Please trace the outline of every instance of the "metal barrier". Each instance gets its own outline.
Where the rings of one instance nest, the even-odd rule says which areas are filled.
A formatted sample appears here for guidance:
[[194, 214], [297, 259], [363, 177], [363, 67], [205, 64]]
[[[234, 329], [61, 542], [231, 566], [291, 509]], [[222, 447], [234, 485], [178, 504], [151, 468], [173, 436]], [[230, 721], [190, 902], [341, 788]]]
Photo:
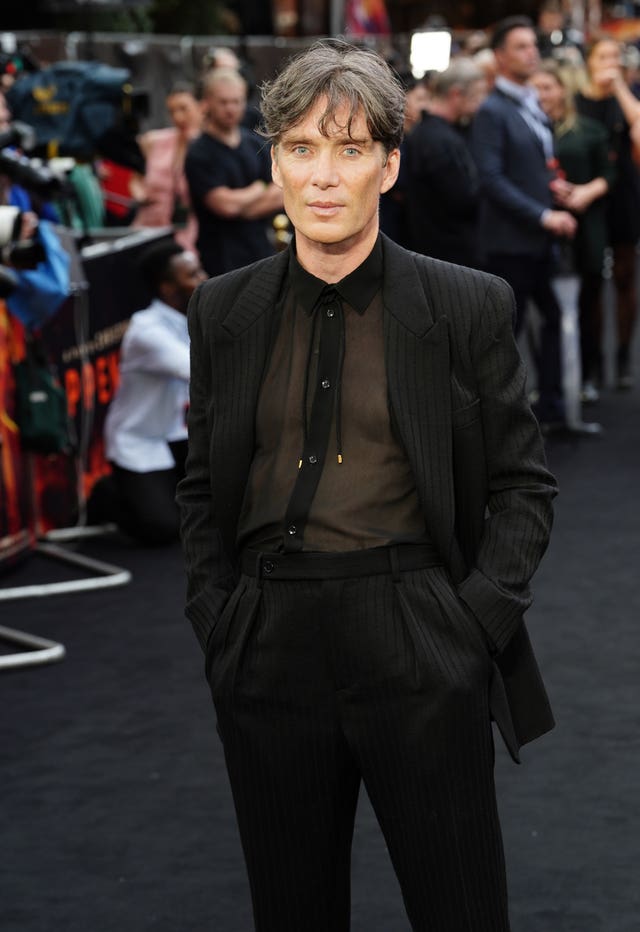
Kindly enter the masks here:
[[[98, 535], [110, 530], [112, 525], [94, 527], [72, 527], [52, 531], [34, 545], [32, 552], [83, 568], [97, 574], [88, 577], [66, 581], [9, 587], [0, 587], [0, 601], [6, 601], [90, 591], [124, 585], [132, 579], [130, 571], [90, 557], [72, 552], [62, 546], [47, 541], [66, 541]], [[66, 653], [64, 645], [16, 629], [0, 626], [0, 639], [17, 645], [21, 648], [20, 652], [0, 656], [0, 671], [20, 667], [40, 665], [62, 660]]]

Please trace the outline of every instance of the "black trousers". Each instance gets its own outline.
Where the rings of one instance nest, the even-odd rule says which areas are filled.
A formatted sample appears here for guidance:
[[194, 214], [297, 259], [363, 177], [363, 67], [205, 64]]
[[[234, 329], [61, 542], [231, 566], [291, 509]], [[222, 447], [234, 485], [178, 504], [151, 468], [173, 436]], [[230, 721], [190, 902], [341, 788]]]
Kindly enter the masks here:
[[561, 310], [551, 284], [553, 269], [552, 257], [548, 255], [540, 257], [524, 255], [493, 254], [488, 256], [485, 266], [486, 271], [503, 278], [512, 286], [516, 302], [515, 334], [519, 335], [525, 324], [528, 300], [532, 300], [540, 313], [541, 325], [539, 340], [532, 348], [538, 379], [539, 400], [534, 410], [540, 421], [555, 421], [564, 419], [564, 408], [562, 380], [561, 329]]
[[90, 524], [113, 521], [135, 540], [147, 545], [158, 545], [167, 544], [178, 539], [180, 518], [175, 498], [177, 484], [184, 475], [184, 465], [187, 453], [187, 441], [177, 441], [169, 444], [175, 463], [174, 468], [147, 472], [130, 471], [112, 463], [112, 474], [103, 478], [94, 486], [87, 507], [87, 517]]
[[494, 754], [488, 700], [491, 663], [482, 632], [474, 618], [455, 594], [442, 566], [401, 572], [326, 580], [261, 580], [244, 574], [212, 633], [207, 649], [207, 672], [217, 713], [251, 887], [256, 932], [346, 932], [350, 926], [350, 852], [359, 786], [363, 780], [385, 838], [413, 929], [419, 932], [505, 932], [509, 929], [504, 861], [493, 779]]

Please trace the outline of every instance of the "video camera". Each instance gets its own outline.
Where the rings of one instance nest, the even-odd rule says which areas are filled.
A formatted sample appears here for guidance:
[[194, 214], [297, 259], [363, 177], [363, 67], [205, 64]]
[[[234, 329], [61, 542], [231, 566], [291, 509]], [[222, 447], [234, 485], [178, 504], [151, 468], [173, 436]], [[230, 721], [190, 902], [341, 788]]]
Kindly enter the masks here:
[[24, 152], [30, 152], [35, 148], [36, 138], [33, 127], [16, 120], [8, 129], [0, 132], [0, 174], [5, 174], [15, 183], [46, 199], [66, 192], [66, 182], [64, 177], [56, 173], [38, 159], [30, 158], [9, 147], [17, 146]]

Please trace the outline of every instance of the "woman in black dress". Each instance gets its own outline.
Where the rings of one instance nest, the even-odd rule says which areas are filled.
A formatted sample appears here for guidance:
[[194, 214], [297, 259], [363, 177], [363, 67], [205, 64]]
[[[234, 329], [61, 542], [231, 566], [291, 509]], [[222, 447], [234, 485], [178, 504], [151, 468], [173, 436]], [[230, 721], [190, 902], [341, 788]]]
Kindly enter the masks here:
[[619, 389], [632, 388], [633, 381], [630, 365], [630, 350], [636, 316], [637, 297], [635, 284], [636, 264], [636, 245], [640, 236], [640, 179], [637, 166], [640, 162], [640, 103], [631, 92], [624, 78], [620, 43], [611, 38], [602, 38], [592, 43], [587, 52], [587, 84], [576, 96], [576, 106], [579, 114], [598, 121], [607, 131], [609, 143], [609, 157], [616, 168], [616, 181], [612, 186], [607, 199], [607, 220], [609, 239], [613, 252], [613, 271], [617, 302], [617, 328], [618, 334], [616, 384]]
[[531, 81], [538, 93], [540, 105], [553, 124], [557, 159], [557, 176], [551, 184], [559, 206], [572, 212], [578, 219], [577, 233], [571, 244], [574, 269], [580, 279], [579, 307], [583, 397], [585, 403], [596, 402], [599, 396], [597, 385], [601, 366], [602, 348], [601, 304], [604, 255], [608, 240], [606, 197], [615, 179], [615, 169], [609, 157], [608, 133], [599, 122], [576, 114], [571, 76], [554, 61], [543, 61]]

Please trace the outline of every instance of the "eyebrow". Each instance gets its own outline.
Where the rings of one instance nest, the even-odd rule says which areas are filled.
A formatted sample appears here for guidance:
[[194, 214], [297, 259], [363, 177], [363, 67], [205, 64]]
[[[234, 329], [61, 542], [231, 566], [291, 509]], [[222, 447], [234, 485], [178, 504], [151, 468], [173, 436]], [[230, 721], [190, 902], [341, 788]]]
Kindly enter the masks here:
[[[345, 133], [340, 135], [332, 135], [328, 137], [323, 134], [323, 138], [328, 138], [339, 145], [344, 145], [355, 144], [365, 146], [374, 142], [370, 137], [355, 137]], [[289, 135], [285, 132], [281, 139], [281, 143], [285, 143], [288, 145], [312, 145], [315, 140], [302, 136]]]

